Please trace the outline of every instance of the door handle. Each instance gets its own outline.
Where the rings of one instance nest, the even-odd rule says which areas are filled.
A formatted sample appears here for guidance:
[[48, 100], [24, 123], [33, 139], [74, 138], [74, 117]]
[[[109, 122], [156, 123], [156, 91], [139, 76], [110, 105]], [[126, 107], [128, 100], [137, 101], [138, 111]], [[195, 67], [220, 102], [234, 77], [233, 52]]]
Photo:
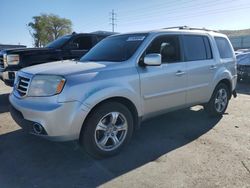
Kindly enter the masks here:
[[211, 65], [210, 68], [210, 70], [213, 70], [217, 68], [215, 65]]
[[175, 74], [177, 75], [175, 76], [181, 76], [185, 74], [186, 74], [186, 72], [178, 70]]

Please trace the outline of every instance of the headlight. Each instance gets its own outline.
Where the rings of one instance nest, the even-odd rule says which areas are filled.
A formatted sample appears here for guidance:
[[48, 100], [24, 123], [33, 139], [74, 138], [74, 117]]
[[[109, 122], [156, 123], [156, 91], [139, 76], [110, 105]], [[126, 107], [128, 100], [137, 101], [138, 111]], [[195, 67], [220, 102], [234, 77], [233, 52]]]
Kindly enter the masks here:
[[3, 54], [3, 59], [4, 67], [8, 66], [7, 65], [7, 54]]
[[62, 91], [66, 81], [62, 76], [48, 75], [36, 75], [32, 80], [29, 88], [28, 95], [29, 96], [41, 96], [39, 97], [46, 96], [50, 96], [58, 94]]
[[10, 54], [12, 55], [7, 55], [6, 57], [6, 61], [8, 65], [15, 65], [19, 64], [20, 58], [19, 60], [19, 55], [15, 54]]

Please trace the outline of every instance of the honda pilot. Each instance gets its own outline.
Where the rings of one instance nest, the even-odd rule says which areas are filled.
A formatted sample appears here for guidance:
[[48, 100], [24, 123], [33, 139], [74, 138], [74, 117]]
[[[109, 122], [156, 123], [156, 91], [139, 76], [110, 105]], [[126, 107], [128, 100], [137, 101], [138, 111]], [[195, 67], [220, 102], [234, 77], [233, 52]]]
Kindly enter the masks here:
[[169, 28], [152, 31], [113, 35], [106, 38], [99, 43], [78, 61], [67, 60], [63, 62], [53, 62], [49, 64], [43, 64], [25, 68], [18, 72], [15, 80], [13, 92], [9, 96], [12, 107], [11, 114], [18, 124], [32, 134], [45, 138], [62, 141], [78, 139], [88, 153], [96, 157], [107, 157], [118, 153], [129, 141], [141, 122], [151, 117], [172, 111], [197, 105], [203, 105], [206, 111], [213, 116], [221, 116], [226, 110], [231, 96], [236, 96], [235, 90], [237, 79], [236, 60], [231, 43], [226, 36], [220, 33], [204, 29], [181, 27], [179, 28]]

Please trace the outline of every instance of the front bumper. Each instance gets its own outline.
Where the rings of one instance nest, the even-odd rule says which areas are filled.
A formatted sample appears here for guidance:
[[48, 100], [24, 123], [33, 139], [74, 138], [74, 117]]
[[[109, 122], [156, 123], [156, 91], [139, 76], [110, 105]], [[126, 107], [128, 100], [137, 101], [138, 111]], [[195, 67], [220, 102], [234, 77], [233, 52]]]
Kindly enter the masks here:
[[[37, 122], [30, 121], [25, 119], [22, 114], [21, 112], [16, 109], [11, 105], [10, 108], [10, 113], [12, 117], [19, 126], [20, 124], [20, 128], [21, 126], [25, 132], [32, 134], [36, 134], [36, 133], [33, 129], [33, 125], [37, 123]], [[46, 131], [44, 130], [42, 134], [43, 135], [47, 135]]]
[[250, 72], [241, 71], [237, 71], [238, 77], [239, 78], [247, 79], [250, 78]]
[[77, 101], [61, 103], [55, 103], [57, 96], [52, 97], [43, 97], [29, 98], [19, 99], [12, 93], [9, 98], [11, 104], [15, 110], [12, 110], [12, 116], [15, 121], [22, 127], [26, 127], [29, 131], [28, 132], [32, 134], [36, 134], [30, 129], [31, 124], [37, 123], [41, 125], [44, 130], [43, 134], [37, 134], [36, 135], [50, 140], [59, 141], [65, 141], [78, 139], [80, 135], [81, 128], [89, 110], [88, 108]]

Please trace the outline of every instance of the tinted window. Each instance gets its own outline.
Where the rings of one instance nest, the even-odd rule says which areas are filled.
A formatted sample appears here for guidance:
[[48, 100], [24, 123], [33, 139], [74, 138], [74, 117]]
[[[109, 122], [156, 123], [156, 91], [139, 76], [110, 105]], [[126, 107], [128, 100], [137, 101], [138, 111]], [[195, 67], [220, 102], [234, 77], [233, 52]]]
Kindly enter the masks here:
[[79, 37], [73, 40], [72, 43], [76, 44], [74, 45], [78, 47], [78, 50], [87, 50], [91, 49], [92, 45], [92, 37], [90, 36], [83, 36], [85, 37], [81, 36], [83, 37]]
[[156, 53], [161, 54], [162, 58], [162, 63], [168, 63], [179, 62], [181, 61], [180, 50], [179, 40], [178, 36], [162, 36], [157, 38], [150, 44], [150, 45], [146, 51], [146, 54]]
[[88, 61], [118, 61], [116, 62], [124, 61], [128, 60], [135, 52], [140, 45], [146, 37], [146, 35], [144, 34], [137, 34], [139, 35], [133, 34], [129, 34], [127, 35], [122, 35], [110, 37], [105, 39], [100, 42], [85, 55], [81, 58], [81, 62]]
[[102, 40], [108, 36], [97, 36], [97, 40], [98, 42]]
[[215, 39], [219, 52], [221, 58], [229, 58], [233, 57], [233, 53], [231, 49], [231, 47], [228, 41], [229, 40], [224, 39], [226, 38], [219, 37], [215, 37]]
[[63, 46], [71, 37], [71, 35], [66, 35], [68, 36], [64, 36], [59, 38], [54, 41], [53, 41], [45, 46], [47, 48], [59, 48]]
[[183, 41], [185, 53], [185, 59], [188, 61], [193, 61], [200, 60], [211, 59], [212, 57], [212, 55], [210, 45], [208, 40], [207, 37], [201, 36], [186, 35], [184, 36], [183, 37]]
[[203, 37], [204, 43], [205, 43], [206, 53], [207, 59], [212, 59], [213, 57], [211, 49], [211, 47], [208, 37]]

